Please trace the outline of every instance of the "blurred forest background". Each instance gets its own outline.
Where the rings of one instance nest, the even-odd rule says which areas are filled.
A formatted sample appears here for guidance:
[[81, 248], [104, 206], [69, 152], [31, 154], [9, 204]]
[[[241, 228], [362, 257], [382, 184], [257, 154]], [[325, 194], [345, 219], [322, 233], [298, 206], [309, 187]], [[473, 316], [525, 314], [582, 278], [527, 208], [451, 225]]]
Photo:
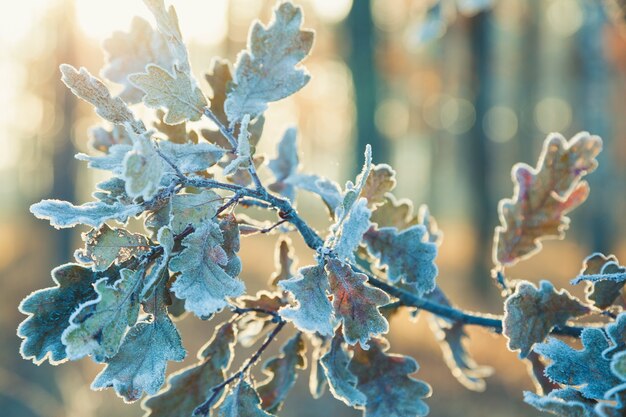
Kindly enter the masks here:
[[[626, 263], [626, 38], [617, 0], [298, 0], [305, 10], [305, 27], [318, 31], [313, 53], [305, 62], [313, 80], [297, 96], [271, 106], [259, 151], [273, 154], [282, 131], [291, 124], [299, 126], [304, 167], [342, 182], [356, 174], [365, 143], [372, 143], [375, 162], [389, 162], [398, 171], [398, 195], [429, 206], [446, 235], [438, 259], [440, 284], [457, 304], [469, 309], [501, 313], [501, 298], [489, 275], [493, 229], [497, 222], [496, 201], [512, 194], [510, 168], [517, 160], [535, 164], [545, 134], [558, 130], [568, 138], [582, 129], [601, 136], [605, 144], [598, 170], [589, 177], [592, 186], [591, 199], [572, 215], [572, 226], [564, 242], [548, 241], [542, 253], [510, 270], [513, 276], [536, 281], [546, 276], [579, 296], [583, 291], [566, 283], [576, 275], [585, 256], [596, 250], [615, 254]], [[28, 214], [28, 206], [42, 198], [59, 198], [81, 203], [87, 201], [100, 173], [90, 171], [72, 155], [87, 150], [87, 130], [98, 120], [91, 107], [73, 97], [60, 81], [59, 63], [84, 66], [97, 75], [105, 60], [99, 45], [116, 30], [128, 30], [134, 14], [151, 19], [141, 0], [31, 0], [6, 2], [0, 17], [0, 216], [0, 414], [5, 417], [51, 417], [142, 416], [139, 405], [125, 405], [110, 391], [95, 393], [88, 386], [100, 367], [87, 360], [55, 367], [45, 363], [38, 367], [19, 358], [15, 328], [24, 317], [17, 310], [18, 302], [31, 291], [51, 285], [50, 268], [73, 259], [73, 250], [80, 245], [80, 230], [57, 231]], [[534, 416], [538, 413], [522, 402], [522, 389], [533, 389], [524, 364], [506, 350], [504, 339], [478, 329], [471, 330], [471, 350], [478, 363], [496, 367], [484, 393], [468, 392], [451, 376], [423, 317], [413, 322], [406, 316], [394, 317], [390, 337], [393, 351], [413, 355], [422, 366], [418, 376], [433, 385], [432, 416]], [[266, 0], [173, 0], [199, 81], [214, 56], [233, 59], [244, 46], [249, 25], [256, 17], [268, 22], [274, 2]], [[275, 237], [252, 237], [242, 243], [243, 278], [252, 292], [265, 286], [271, 272]], [[360, 416], [327, 394], [317, 401], [309, 397], [305, 370], [283, 409], [282, 416]], [[189, 317], [178, 323], [189, 355], [185, 363], [169, 365], [168, 372], [193, 362], [197, 348], [210, 337], [214, 324]], [[326, 223], [321, 205], [301, 204], [302, 214], [320, 228]]]

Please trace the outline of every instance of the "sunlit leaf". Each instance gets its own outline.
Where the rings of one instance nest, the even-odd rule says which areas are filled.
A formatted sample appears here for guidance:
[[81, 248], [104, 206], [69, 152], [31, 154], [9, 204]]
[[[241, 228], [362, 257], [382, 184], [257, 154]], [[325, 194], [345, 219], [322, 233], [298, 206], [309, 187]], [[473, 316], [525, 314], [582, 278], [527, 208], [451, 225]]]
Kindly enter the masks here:
[[222, 197], [211, 190], [204, 190], [196, 194], [190, 193], [180, 193], [173, 196], [167, 204], [158, 210], [149, 214], [146, 218], [146, 227], [156, 232], [163, 226], [170, 225], [172, 230], [176, 234], [180, 233], [189, 225], [195, 227], [214, 217], [222, 203]]
[[93, 149], [102, 152], [108, 152], [111, 147], [115, 145], [132, 145], [132, 142], [127, 132], [126, 128], [120, 125], [113, 125], [110, 130], [100, 126], [94, 127], [89, 130], [89, 146]]
[[141, 295], [142, 301], [149, 297], [162, 280], [167, 280], [169, 276], [167, 268], [175, 245], [175, 239], [170, 227], [164, 226], [157, 232], [157, 239], [162, 250], [162, 254], [152, 267], [150, 271], [146, 276], [142, 288]]
[[514, 293], [505, 300], [504, 307], [503, 333], [508, 340], [508, 347], [512, 350], [519, 350], [521, 358], [527, 357], [535, 343], [539, 343], [543, 341], [554, 327], [563, 327], [569, 319], [590, 313], [590, 308], [580, 303], [580, 301], [570, 295], [566, 290], [556, 291], [551, 282], [545, 280], [540, 282], [540, 288], [535, 287], [532, 283], [524, 281], [519, 283]]
[[146, 72], [128, 76], [131, 82], [146, 93], [142, 101], [150, 108], [166, 108], [168, 112], [163, 122], [170, 124], [178, 124], [186, 120], [195, 121], [202, 117], [207, 101], [201, 91], [195, 84], [188, 74], [175, 67], [174, 72], [171, 73], [157, 65], [151, 64], [146, 67]]
[[597, 165], [596, 157], [602, 148], [602, 140], [583, 131], [568, 141], [563, 136], [553, 133], [547, 137], [536, 168], [523, 164], [518, 164], [513, 167], [512, 176], [515, 186], [513, 198], [501, 200], [499, 207], [501, 225], [496, 228], [494, 239], [494, 262], [499, 265], [506, 266], [514, 264], [519, 260], [531, 256], [542, 248], [540, 240], [551, 238], [562, 238], [570, 220], [565, 215], [585, 201], [589, 192], [589, 185], [581, 178], [594, 170]]
[[172, 125], [165, 123], [164, 121], [166, 114], [163, 110], [160, 109], [155, 112], [159, 120], [154, 122], [154, 126], [158, 131], [160, 133], [164, 135], [169, 143], [176, 144], [186, 144], [190, 143], [198, 144], [198, 134], [193, 130], [188, 130], [186, 122]]
[[224, 167], [223, 174], [226, 176], [234, 174], [239, 169], [247, 169], [250, 165], [250, 159], [252, 155], [250, 143], [250, 134], [248, 130], [248, 125], [250, 121], [249, 116], [245, 115], [241, 122], [239, 134], [237, 138], [236, 158], [231, 161], [228, 165]]
[[225, 108], [230, 124], [233, 125], [241, 121], [245, 115], [258, 116], [266, 110], [268, 103], [282, 99], [298, 91], [309, 81], [310, 77], [306, 70], [297, 66], [308, 54], [313, 45], [314, 32], [301, 30], [302, 16], [301, 9], [288, 2], [283, 2], [275, 9], [273, 21], [265, 28], [258, 20], [253, 26], [249, 35], [248, 48], [240, 53], [236, 63], [232, 86], [228, 93]]
[[216, 328], [212, 339], [198, 351], [198, 362], [173, 374], [168, 377], [168, 385], [155, 396], [144, 401], [142, 405], [148, 411], [144, 417], [191, 416], [195, 408], [204, 402], [211, 394], [210, 390], [222, 382], [226, 378], [225, 371], [229, 366], [232, 360], [236, 341], [236, 328], [233, 323], [228, 322]]
[[244, 380], [240, 380], [230, 391], [224, 399], [213, 412], [211, 416], [220, 417], [273, 417], [265, 411], [259, 406], [261, 401], [255, 390]]
[[133, 326], [126, 335], [116, 355], [107, 360], [107, 365], [96, 377], [92, 384], [92, 389], [100, 389], [113, 387], [118, 395], [128, 402], [137, 401], [145, 392], [150, 395], [157, 393], [165, 381], [165, 374], [168, 361], [182, 361], [186, 355], [178, 331], [168, 316], [163, 299], [165, 293], [161, 290], [153, 293], [154, 302], [146, 310], [152, 317]]
[[82, 161], [86, 161], [89, 168], [110, 171], [118, 175], [122, 174], [124, 168], [123, 165], [124, 159], [128, 153], [133, 150], [133, 146], [125, 143], [123, 144], [114, 144], [108, 148], [106, 155], [93, 156], [82, 153], [75, 154], [75, 158]]
[[331, 215], [334, 215], [335, 211], [340, 205], [343, 199], [342, 192], [338, 184], [331, 180], [314, 174], [297, 174], [287, 178], [283, 181], [286, 186], [293, 186], [315, 194], [319, 196], [327, 207]]
[[116, 220], [122, 223], [126, 222], [128, 218], [136, 215], [143, 210], [141, 206], [135, 204], [127, 205], [117, 202], [112, 204], [108, 204], [101, 202], [91, 202], [76, 206], [66, 201], [54, 200], [44, 200], [31, 206], [30, 210], [37, 218], [49, 220], [51, 225], [58, 229], [63, 228], [72, 227], [78, 224], [85, 224], [96, 228], [101, 226], [106, 220]]
[[370, 228], [370, 221], [371, 211], [367, 206], [367, 199], [361, 198], [351, 206], [349, 215], [341, 223], [341, 227], [335, 230], [335, 237], [332, 248], [334, 252], [339, 259], [346, 259], [350, 261], [354, 261], [354, 253], [362, 241], [365, 234]]
[[438, 270], [434, 262], [437, 252], [437, 245], [427, 241], [428, 232], [424, 226], [416, 225], [402, 231], [389, 227], [378, 229], [374, 227], [370, 228], [364, 236], [368, 249], [378, 259], [379, 266], [386, 266], [388, 279], [393, 283], [401, 281], [414, 288], [419, 295], [432, 291], [435, 286], [435, 280]]
[[397, 200], [393, 194], [387, 193], [384, 197], [384, 203], [373, 210], [371, 221], [377, 224], [379, 228], [388, 227], [394, 227], [400, 230], [403, 230], [419, 223], [418, 216], [413, 214], [413, 205], [411, 201], [407, 199]]
[[373, 208], [385, 203], [385, 197], [386, 193], [390, 192], [395, 188], [396, 184], [395, 172], [388, 164], [378, 164], [373, 166], [368, 176], [363, 189], [360, 194], [360, 197], [366, 198], [368, 202], [368, 207]]
[[124, 156], [122, 176], [125, 182], [127, 194], [131, 197], [140, 197], [146, 200], [150, 200], [157, 193], [164, 171], [164, 162], [157, 153], [148, 134], [134, 135], [133, 142], [133, 149]]
[[268, 166], [274, 177], [274, 182], [268, 186], [269, 189], [278, 193], [292, 202], [295, 202], [296, 190], [294, 185], [284, 181], [297, 174], [299, 165], [296, 140], [298, 131], [294, 128], [288, 128], [285, 132], [277, 148], [278, 153], [276, 158], [270, 160]]
[[143, 0], [155, 18], [158, 30], [165, 40], [172, 56], [175, 61], [175, 67], [190, 76], [190, 70], [188, 54], [182, 36], [179, 26], [177, 15], [173, 6], [166, 8], [163, 0]]
[[21, 302], [19, 308], [20, 312], [29, 316], [19, 326], [17, 333], [23, 340], [21, 345], [20, 352], [24, 358], [29, 359], [38, 364], [47, 359], [52, 363], [58, 363], [66, 358], [66, 349], [61, 340], [62, 333], [69, 325], [70, 316], [80, 304], [97, 297], [92, 284], [103, 275], [95, 273], [90, 269], [76, 264], [65, 264], [54, 269], [51, 273], [55, 286], [39, 290], [32, 293]]
[[595, 253], [586, 258], [583, 263], [583, 267], [578, 277], [571, 281], [573, 286], [583, 281], [588, 282], [585, 291], [588, 299], [594, 303], [598, 308], [605, 309], [610, 307], [620, 294], [626, 282], [626, 267], [620, 266], [616, 257], [612, 255], [608, 256], [599, 253]]
[[228, 245], [238, 248], [238, 244], [226, 241], [224, 235], [216, 222], [208, 221], [197, 227], [193, 233], [183, 239], [182, 245], [186, 248], [170, 260], [170, 270], [181, 273], [170, 289], [180, 298], [185, 300], [185, 309], [202, 318], [206, 318], [212, 314], [219, 311], [228, 305], [227, 297], [236, 297], [242, 294], [245, 290], [244, 284], [234, 276], [229, 275], [227, 269], [232, 257], [237, 255], [228, 253], [223, 246]]
[[365, 406], [366, 398], [365, 394], [357, 389], [358, 378], [348, 369], [349, 363], [351, 358], [343, 347], [343, 338], [340, 332], [337, 332], [332, 340], [330, 350], [321, 358], [320, 362], [323, 366], [330, 390], [334, 397], [342, 401], [347, 405], [353, 407]]
[[595, 403], [583, 397], [579, 392], [569, 388], [552, 391], [546, 396], [542, 397], [534, 393], [526, 391], [524, 393], [524, 401], [539, 410], [559, 416], [576, 417], [595, 417], [593, 407]]
[[168, 157], [171, 161], [175, 161], [176, 165], [182, 173], [187, 174], [206, 170], [216, 164], [225, 154], [226, 150], [210, 143], [187, 143], [179, 144], [166, 141], [161, 141], [158, 145], [160, 151]]
[[282, 317], [287, 320], [292, 321], [297, 328], [303, 331], [313, 332], [317, 332], [322, 335], [331, 336], [334, 332], [335, 319], [333, 311], [333, 307], [328, 297], [330, 287], [327, 274], [322, 266], [316, 265], [301, 268], [296, 276], [290, 279], [279, 282], [279, 287], [290, 292], [297, 303], [296, 306], [283, 307], [279, 312]]
[[373, 337], [386, 333], [388, 329], [388, 322], [381, 314], [377, 308], [389, 302], [389, 296], [384, 292], [367, 284], [367, 276], [354, 271], [346, 264], [336, 259], [330, 259], [325, 266], [329, 278], [331, 294], [333, 295], [333, 308], [338, 319], [342, 322], [345, 341], [352, 346], [358, 342], [367, 349], [369, 340]]
[[426, 416], [430, 409], [423, 400], [431, 395], [431, 387], [424, 382], [408, 376], [418, 371], [419, 367], [415, 360], [407, 356], [386, 354], [387, 345], [384, 341], [373, 339], [369, 349], [365, 350], [358, 346], [354, 347], [354, 353], [348, 369], [358, 378], [357, 389], [366, 396], [365, 417], [403, 417]]
[[213, 58], [209, 66], [209, 70], [205, 77], [212, 90], [212, 94], [210, 97], [210, 108], [212, 112], [223, 125], [228, 125], [228, 120], [224, 108], [224, 104], [227, 98], [228, 86], [232, 79], [232, 75], [231, 66], [228, 60], [219, 58]]
[[295, 275], [293, 270], [297, 260], [291, 240], [286, 236], [281, 236], [277, 243], [275, 251], [275, 270], [270, 279], [270, 285], [275, 286], [281, 281], [287, 280], [291, 278]]
[[584, 397], [591, 399], [603, 399], [606, 392], [621, 382], [612, 372], [609, 359], [604, 358], [603, 353], [610, 345], [602, 329], [594, 328], [587, 328], [582, 331], [581, 338], [583, 348], [579, 350], [574, 349], [562, 341], [550, 337], [546, 342], [536, 346], [535, 351], [551, 361], [545, 372], [548, 377], [554, 382], [574, 388], [580, 392]]
[[270, 359], [263, 365], [263, 372], [269, 377], [258, 384], [256, 388], [262, 402], [262, 408], [271, 413], [275, 413], [280, 409], [284, 401], [295, 382], [297, 375], [296, 370], [306, 368], [306, 359], [304, 355], [306, 348], [301, 333], [297, 333], [295, 336], [288, 340], [281, 350], [281, 355]]
[[120, 278], [111, 285], [108, 284], [109, 280], [105, 278], [99, 279], [94, 285], [98, 298], [82, 303], [70, 317], [70, 324], [62, 335], [62, 341], [66, 346], [67, 357], [72, 360], [76, 360], [88, 355], [93, 355], [94, 360], [100, 362], [112, 357], [117, 353], [127, 328], [134, 325], [137, 320], [140, 305], [137, 292], [143, 276], [143, 270], [135, 271], [123, 268], [120, 272]]
[[77, 260], [83, 263], [92, 263], [95, 271], [102, 271], [106, 269], [113, 263], [119, 264], [128, 260], [132, 257], [145, 253], [150, 249], [148, 240], [142, 235], [129, 232], [125, 229], [111, 228], [105, 224], [102, 227], [83, 234], [82, 238], [85, 243], [84, 249], [75, 251], [75, 256]]

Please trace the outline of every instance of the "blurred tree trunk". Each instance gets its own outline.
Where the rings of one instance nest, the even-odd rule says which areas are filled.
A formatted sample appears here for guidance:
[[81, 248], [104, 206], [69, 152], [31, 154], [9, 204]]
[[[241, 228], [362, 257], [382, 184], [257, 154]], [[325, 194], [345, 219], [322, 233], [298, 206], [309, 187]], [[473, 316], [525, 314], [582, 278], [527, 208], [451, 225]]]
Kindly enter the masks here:
[[362, 153], [367, 143], [371, 144], [374, 160], [378, 162], [389, 162], [389, 149], [377, 128], [375, 124], [375, 116], [378, 100], [379, 78], [377, 72], [375, 49], [375, 28], [371, 13], [371, 0], [354, 0], [346, 22], [350, 43], [350, 52], [347, 60], [352, 74], [355, 98], [356, 116], [356, 150], [353, 154], [356, 158], [352, 163], [352, 169], [359, 171], [362, 161]]
[[484, 11], [471, 18], [470, 25], [471, 65], [472, 77], [470, 78], [476, 87], [474, 94], [474, 105], [476, 116], [475, 122], [467, 134], [467, 140], [463, 141], [468, 162], [469, 181], [472, 210], [472, 222], [476, 232], [476, 249], [473, 262], [473, 271], [472, 278], [477, 289], [484, 289], [490, 286], [489, 272], [491, 256], [491, 244], [495, 222], [495, 207], [490, 190], [490, 165], [489, 144], [483, 128], [484, 117], [491, 105], [493, 87], [491, 70], [492, 50], [490, 12]]

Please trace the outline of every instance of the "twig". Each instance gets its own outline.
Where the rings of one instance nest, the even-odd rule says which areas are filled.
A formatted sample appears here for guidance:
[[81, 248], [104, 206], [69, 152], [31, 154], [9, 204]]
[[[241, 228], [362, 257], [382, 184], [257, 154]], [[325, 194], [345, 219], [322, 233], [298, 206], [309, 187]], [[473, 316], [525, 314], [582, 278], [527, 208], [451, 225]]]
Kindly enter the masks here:
[[287, 323], [278, 316], [278, 321], [276, 326], [270, 333], [263, 343], [246, 362], [239, 371], [233, 374], [223, 382], [211, 389], [211, 396], [202, 404], [194, 410], [194, 416], [206, 416], [209, 412], [213, 404], [217, 399], [224, 388], [238, 378], [243, 378], [245, 374], [259, 359], [263, 353], [272, 342], [285, 325]]
[[233, 148], [235, 151], [237, 147], [237, 141], [234, 137], [233, 134], [219, 119], [208, 107], [205, 107], [203, 114], [211, 120], [218, 128], [222, 134], [229, 142]]
[[271, 232], [272, 230], [281, 225], [287, 222], [287, 219], [281, 219], [281, 220], [277, 222], [271, 226], [270, 227], [259, 230], [259, 233], [263, 233], [262, 234]]
[[180, 180], [184, 182], [186, 179], [186, 177], [175, 163], [169, 159], [169, 157], [164, 154], [160, 149], [158, 146], [154, 146], [154, 148], [157, 153], [174, 171]]

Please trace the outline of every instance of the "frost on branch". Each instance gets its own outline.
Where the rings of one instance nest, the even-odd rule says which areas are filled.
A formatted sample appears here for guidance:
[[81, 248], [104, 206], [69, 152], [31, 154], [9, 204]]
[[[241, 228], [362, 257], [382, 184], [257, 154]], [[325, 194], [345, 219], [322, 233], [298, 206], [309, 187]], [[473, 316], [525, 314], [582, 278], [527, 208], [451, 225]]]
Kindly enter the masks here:
[[389, 355], [385, 353], [389, 344], [384, 340], [373, 339], [369, 349], [365, 350], [358, 346], [354, 347], [354, 355], [350, 363], [349, 370], [358, 378], [357, 389], [366, 396], [365, 417], [413, 417], [426, 416], [430, 409], [423, 400], [431, 395], [431, 387], [424, 382], [408, 376], [418, 371], [419, 367], [416, 361], [410, 357], [399, 355]]
[[281, 355], [270, 359], [263, 365], [263, 372], [268, 376], [266, 380], [260, 382], [256, 388], [262, 402], [262, 408], [271, 413], [275, 413], [279, 411], [289, 392], [293, 386], [296, 380], [296, 370], [306, 368], [306, 357], [304, 356], [306, 349], [301, 333], [298, 333], [284, 344], [281, 350]]
[[309, 81], [310, 77], [306, 70], [297, 66], [308, 54], [313, 44], [313, 31], [301, 30], [302, 10], [287, 1], [275, 8], [273, 21], [265, 28], [259, 21], [254, 24], [249, 34], [248, 49], [240, 53], [236, 63], [232, 87], [228, 93], [224, 108], [231, 126], [239, 122], [247, 115], [253, 118], [261, 114], [266, 110], [268, 103], [282, 99], [297, 92]]
[[497, 265], [506, 266], [511, 265], [536, 253], [541, 247], [540, 240], [550, 238], [561, 238], [568, 226], [569, 220], [565, 215], [585, 201], [589, 192], [589, 185], [581, 178], [594, 170], [597, 165], [596, 157], [602, 148], [602, 140], [583, 131], [567, 142], [560, 134], [552, 134], [547, 137], [536, 168], [523, 164], [516, 164], [511, 172], [515, 187], [513, 198], [501, 200], [499, 207], [501, 225], [496, 228], [494, 239], [494, 261]]
[[367, 349], [369, 340], [374, 337], [388, 332], [388, 322], [379, 311], [379, 307], [388, 303], [390, 299], [386, 293], [367, 284], [367, 279], [366, 275], [353, 271], [347, 264], [335, 259], [331, 259], [326, 264], [326, 269], [329, 278], [331, 294], [333, 295], [333, 306], [337, 318], [343, 325], [343, 331], [346, 342], [352, 346], [359, 342], [363, 348]]
[[171, 375], [168, 379], [168, 385], [155, 396], [147, 399], [142, 405], [148, 412], [146, 417], [191, 416], [196, 407], [203, 403], [211, 388], [216, 386], [224, 380], [226, 376], [225, 371], [232, 361], [236, 339], [237, 327], [232, 323], [225, 323], [217, 328], [212, 338], [198, 353], [198, 362]]
[[626, 267], [620, 266], [617, 259], [614, 255], [606, 256], [599, 253], [595, 253], [586, 258], [583, 263], [583, 267], [578, 277], [571, 281], [573, 286], [583, 281], [588, 282], [585, 290], [587, 298], [591, 302], [597, 307], [603, 309], [610, 307], [616, 300], [621, 293], [626, 281]]
[[522, 282], [518, 284], [514, 294], [507, 298], [504, 305], [505, 313], [503, 323], [503, 334], [507, 337], [509, 350], [519, 350], [521, 359], [527, 357], [535, 343], [541, 343], [554, 327], [563, 327], [569, 319], [587, 314], [592, 310], [583, 304], [564, 290], [557, 292], [552, 284], [548, 281], [541, 281], [539, 289], [529, 282]]
[[47, 359], [53, 363], [59, 362], [66, 358], [66, 349], [61, 339], [62, 333], [69, 324], [70, 317], [75, 310], [82, 303], [97, 296], [92, 284], [104, 275], [77, 264], [65, 264], [54, 269], [51, 274], [53, 280], [56, 286], [42, 289], [32, 293], [20, 303], [19, 311], [29, 316], [19, 326], [17, 333], [23, 339], [20, 350], [23, 357], [32, 360], [38, 364]]

